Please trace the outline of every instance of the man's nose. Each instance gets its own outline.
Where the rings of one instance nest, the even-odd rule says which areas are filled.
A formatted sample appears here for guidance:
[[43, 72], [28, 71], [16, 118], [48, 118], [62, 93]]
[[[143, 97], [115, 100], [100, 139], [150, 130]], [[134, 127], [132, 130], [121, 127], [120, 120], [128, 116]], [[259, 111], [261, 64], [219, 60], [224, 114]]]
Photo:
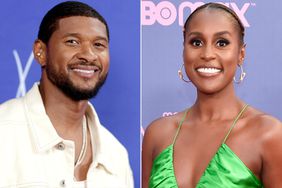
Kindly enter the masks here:
[[83, 45], [82, 45], [77, 55], [78, 58], [81, 59], [86, 60], [84, 61], [92, 62], [96, 61], [98, 57], [97, 53], [94, 48], [91, 44], [85, 44]]

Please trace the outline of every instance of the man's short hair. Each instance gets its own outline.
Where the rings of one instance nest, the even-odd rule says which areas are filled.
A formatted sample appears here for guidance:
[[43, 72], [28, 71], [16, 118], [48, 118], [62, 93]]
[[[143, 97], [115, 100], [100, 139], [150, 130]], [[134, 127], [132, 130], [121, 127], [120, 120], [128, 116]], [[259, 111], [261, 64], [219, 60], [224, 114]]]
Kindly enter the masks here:
[[107, 24], [105, 20], [95, 9], [88, 5], [84, 3], [76, 1], [66, 1], [55, 6], [47, 12], [42, 21], [40, 25], [38, 34], [38, 38], [42, 41], [47, 45], [50, 38], [53, 33], [57, 28], [58, 26], [58, 22], [60, 19], [69, 17], [74, 16], [79, 16], [92, 17], [97, 19], [103, 23], [106, 27], [107, 36], [109, 41], [109, 29]]

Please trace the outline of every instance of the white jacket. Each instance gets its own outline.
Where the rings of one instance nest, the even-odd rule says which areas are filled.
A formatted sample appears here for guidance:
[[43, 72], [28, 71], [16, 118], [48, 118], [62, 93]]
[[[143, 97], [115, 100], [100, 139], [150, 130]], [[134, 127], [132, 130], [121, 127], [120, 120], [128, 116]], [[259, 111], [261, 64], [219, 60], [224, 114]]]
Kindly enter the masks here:
[[[133, 188], [133, 178], [129, 163], [126, 149], [121, 145], [115, 137], [100, 124], [98, 117], [93, 107], [90, 103], [86, 113], [87, 113], [90, 128], [93, 156], [93, 161], [87, 174], [86, 186], [79, 185], [74, 182], [74, 153], [75, 149], [74, 142], [62, 139], [57, 133], [45, 111], [37, 83], [33, 87], [24, 97], [17, 99], [13, 99], [0, 105], [0, 188], [6, 188], [10, 187], [21, 188], [46, 188], [67, 187], [72, 188], [76, 187], [107, 188]], [[65, 147], [57, 147], [58, 143]]]

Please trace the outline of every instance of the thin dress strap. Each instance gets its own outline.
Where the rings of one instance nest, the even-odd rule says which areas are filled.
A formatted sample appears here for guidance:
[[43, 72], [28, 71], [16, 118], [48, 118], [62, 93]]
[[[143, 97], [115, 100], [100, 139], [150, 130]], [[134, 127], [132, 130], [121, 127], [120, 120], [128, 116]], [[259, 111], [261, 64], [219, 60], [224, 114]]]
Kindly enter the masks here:
[[173, 146], [175, 142], [181, 127], [183, 123], [186, 118], [187, 114], [190, 109], [190, 108], [186, 110], [183, 117], [180, 122], [178, 126], [177, 131], [174, 137], [172, 145], [173, 143]]
[[245, 110], [248, 106], [248, 104], [246, 104], [239, 113], [236, 117], [232, 124], [232, 125], [229, 130], [222, 143], [223, 145], [225, 143], [229, 135], [237, 122]]

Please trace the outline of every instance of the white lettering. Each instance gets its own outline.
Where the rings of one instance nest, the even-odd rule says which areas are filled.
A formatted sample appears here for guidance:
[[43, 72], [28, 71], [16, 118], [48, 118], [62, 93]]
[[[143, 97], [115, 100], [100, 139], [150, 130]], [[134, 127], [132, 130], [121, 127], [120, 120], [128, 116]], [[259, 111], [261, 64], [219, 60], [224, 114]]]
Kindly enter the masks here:
[[[152, 25], [156, 23], [156, 22], [164, 26], [168, 26], [173, 24], [177, 18], [178, 15], [178, 25], [183, 26], [186, 18], [183, 17], [187, 17], [187, 12], [191, 13], [198, 7], [204, 4], [204, 2], [198, 1], [200, 2], [195, 2], [193, 3], [189, 1], [185, 1], [180, 4], [177, 9], [175, 4], [174, 4], [169, 1], [161, 1], [157, 4], [155, 6], [154, 2], [150, 1], [141, 1], [141, 24], [144, 25]], [[250, 25], [246, 17], [245, 18], [245, 13], [249, 10], [252, 4], [250, 3], [244, 3], [242, 7], [240, 9], [238, 6], [235, 2], [228, 3], [218, 2], [234, 10], [234, 11], [238, 16], [242, 23], [245, 27], [250, 27]], [[186, 12], [186, 16], [184, 15]]]
[[17, 50], [13, 50], [13, 54], [16, 62], [18, 72], [19, 80], [19, 84], [17, 92], [16, 97], [20, 97], [25, 95], [26, 92], [25, 81], [29, 71], [34, 57], [32, 51], [29, 57], [25, 67], [23, 71], [23, 69], [21, 61], [18, 53]]
[[177, 114], [179, 112], [163, 112], [162, 116], [165, 117]]

